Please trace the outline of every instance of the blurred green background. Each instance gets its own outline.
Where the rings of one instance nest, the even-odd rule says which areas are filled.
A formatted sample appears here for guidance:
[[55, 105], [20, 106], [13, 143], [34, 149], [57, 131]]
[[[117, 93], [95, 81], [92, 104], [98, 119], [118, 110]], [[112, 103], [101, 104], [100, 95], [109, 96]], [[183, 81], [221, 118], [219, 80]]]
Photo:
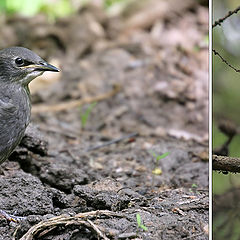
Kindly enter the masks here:
[[[213, 148], [218, 147], [226, 140], [226, 136], [218, 130], [217, 125], [218, 120], [222, 118], [226, 118], [234, 122], [238, 126], [240, 126], [240, 73], [236, 72], [221, 61], [219, 57], [213, 55]], [[218, 26], [213, 29], [213, 48], [219, 52], [229, 63], [239, 69], [240, 69], [240, 13], [233, 15], [224, 22], [222, 26]], [[213, 171], [213, 193], [219, 194], [224, 192], [231, 187], [233, 183], [240, 186], [240, 178], [239, 174], [230, 174], [226, 175]], [[218, 19], [223, 17], [227, 14], [229, 10], [233, 10], [240, 5], [239, 1], [233, 0], [213, 0], [213, 22]], [[240, 136], [236, 136], [233, 140], [230, 146], [230, 156], [235, 156], [240, 157]]]
[[54, 20], [59, 17], [67, 16], [74, 13], [78, 9], [88, 3], [92, 2], [105, 7], [106, 11], [114, 11], [114, 9], [123, 7], [131, 0], [33, 0], [0, 0], [0, 12], [9, 15], [16, 13], [25, 16], [33, 16], [39, 13], [46, 14], [50, 20]]
[[[219, 57], [213, 54], [213, 131], [213, 149], [222, 145], [227, 138], [225, 135], [218, 130], [217, 125], [220, 119], [227, 119], [233, 122], [236, 126], [240, 126], [240, 73], [236, 72], [224, 63], [223, 63]], [[213, 215], [213, 239], [221, 240], [222, 239], [240, 239], [240, 234], [238, 210], [238, 205], [232, 203], [233, 200], [227, 199], [227, 195], [230, 191], [240, 187], [240, 175], [228, 173], [227, 175], [214, 171], [213, 172], [213, 195], [219, 195], [220, 199], [214, 196], [213, 206], [214, 210]], [[240, 12], [229, 17], [221, 26], [214, 27], [213, 32], [213, 49], [217, 50], [229, 63], [238, 69], [240, 69]], [[213, 0], [213, 22], [223, 17], [231, 10], [236, 9], [240, 4], [239, 0]], [[230, 153], [229, 156], [233, 156], [240, 157], [240, 135], [234, 137], [229, 149]], [[237, 195], [232, 198], [238, 201]], [[222, 201], [221, 199], [221, 195], [223, 196]]]

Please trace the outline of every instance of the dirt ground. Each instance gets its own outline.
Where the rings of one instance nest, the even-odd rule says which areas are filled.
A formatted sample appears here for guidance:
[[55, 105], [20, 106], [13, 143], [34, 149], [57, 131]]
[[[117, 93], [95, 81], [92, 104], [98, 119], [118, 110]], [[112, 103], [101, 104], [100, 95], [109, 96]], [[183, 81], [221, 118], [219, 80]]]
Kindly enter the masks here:
[[[89, 6], [82, 9], [75, 15], [50, 24], [43, 15], [32, 18], [12, 17], [0, 19], [1, 48], [14, 45], [20, 45], [30, 48], [47, 60], [61, 69], [60, 73], [45, 74], [31, 83], [32, 101], [32, 121], [21, 144], [7, 161], [1, 165], [0, 186], [0, 208], [11, 214], [24, 217], [19, 223], [11, 222], [4, 218], [0, 218], [0, 239], [51, 239], [55, 240], [98, 239], [208, 239], [208, 44], [206, 39], [208, 34], [208, 1], [187, 0], [180, 2], [176, 0], [151, 0], [147, 1], [137, 1], [115, 16], [110, 16], [103, 10], [95, 6]], [[90, 112], [85, 126], [81, 118], [93, 102], [97, 102]], [[166, 152], [170, 154], [159, 161], [155, 159]], [[110, 144], [108, 141], [120, 140]], [[94, 148], [104, 144], [107, 146]], [[137, 215], [141, 217], [137, 223]]]

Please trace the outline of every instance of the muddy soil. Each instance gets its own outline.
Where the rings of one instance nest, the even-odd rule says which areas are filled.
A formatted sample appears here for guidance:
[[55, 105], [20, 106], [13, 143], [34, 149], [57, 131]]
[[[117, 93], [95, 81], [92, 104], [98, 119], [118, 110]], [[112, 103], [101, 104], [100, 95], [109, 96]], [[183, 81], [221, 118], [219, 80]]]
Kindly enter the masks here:
[[[45, 74], [31, 83], [32, 101], [33, 105], [31, 123], [21, 144], [7, 161], [1, 165], [0, 186], [0, 208], [11, 214], [24, 217], [19, 223], [0, 218], [0, 239], [51, 239], [58, 240], [72, 239], [208, 239], [208, 44], [206, 39], [208, 34], [208, 10], [206, 1], [187, 0], [182, 2], [176, 0], [150, 1], [137, 1], [115, 16], [108, 16], [104, 10], [96, 6], [88, 6], [82, 9], [75, 15], [50, 24], [44, 16], [29, 18], [17, 17], [1, 18], [1, 48], [13, 45], [21, 45], [33, 50], [51, 63], [62, 69], [60, 73]], [[167, 156], [162, 159], [158, 156], [168, 152]], [[84, 115], [89, 115], [85, 124], [83, 119]]]

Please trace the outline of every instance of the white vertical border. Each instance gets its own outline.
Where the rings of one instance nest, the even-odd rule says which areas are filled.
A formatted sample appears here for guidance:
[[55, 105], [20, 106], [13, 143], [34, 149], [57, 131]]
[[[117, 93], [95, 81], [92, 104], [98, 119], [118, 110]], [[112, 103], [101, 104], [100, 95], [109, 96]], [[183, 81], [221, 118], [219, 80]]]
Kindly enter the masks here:
[[209, 240], [213, 239], [212, 238], [212, 23], [213, 19], [212, 12], [212, 0], [209, 0], [209, 79], [208, 77], [209, 81], [209, 107], [208, 111], [209, 115]]

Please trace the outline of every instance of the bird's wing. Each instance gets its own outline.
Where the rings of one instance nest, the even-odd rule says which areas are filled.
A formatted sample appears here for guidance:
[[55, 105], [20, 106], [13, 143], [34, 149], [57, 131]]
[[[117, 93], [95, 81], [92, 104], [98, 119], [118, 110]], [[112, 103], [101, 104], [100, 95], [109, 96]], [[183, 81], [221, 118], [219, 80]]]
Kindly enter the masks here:
[[2, 148], [9, 143], [5, 141], [11, 139], [11, 136], [16, 133], [14, 128], [19, 126], [16, 125], [17, 117], [16, 113], [18, 109], [17, 108], [11, 101], [7, 102], [0, 99], [0, 153]]
[[10, 102], [6, 102], [0, 99], [0, 127], [1, 125], [0, 132], [0, 163], [6, 159], [6, 157], [8, 157], [10, 149], [10, 147], [12, 144], [12, 138], [13, 140], [12, 134], [14, 134], [14, 130], [12, 127], [15, 120], [14, 117], [17, 110], [17, 108], [14, 104]]
[[16, 118], [16, 113], [18, 109], [17, 108], [11, 101], [7, 102], [0, 99], [0, 152], [3, 147], [2, 145], [6, 145], [7, 143], [4, 144], [4, 141], [10, 137], [10, 135], [14, 134], [14, 126], [17, 127], [15, 123], [17, 119]]
[[2, 101], [0, 98], [0, 123], [2, 123], [9, 120], [9, 116], [10, 117], [16, 112], [17, 108], [13, 103], [9, 102]]

